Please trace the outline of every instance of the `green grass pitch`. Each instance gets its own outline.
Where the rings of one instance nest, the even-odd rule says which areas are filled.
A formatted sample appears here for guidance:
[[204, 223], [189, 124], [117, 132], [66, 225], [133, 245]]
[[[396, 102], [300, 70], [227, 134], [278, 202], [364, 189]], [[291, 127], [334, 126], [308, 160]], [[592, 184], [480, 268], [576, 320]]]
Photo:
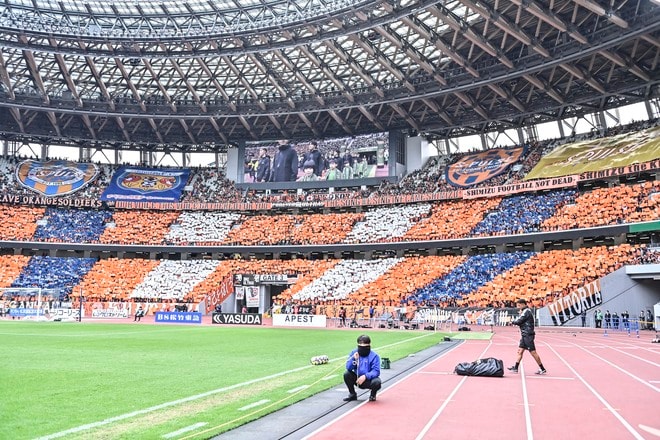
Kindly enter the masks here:
[[[154, 439], [191, 425], [204, 423], [203, 427], [177, 437], [203, 439], [228, 430], [341, 383], [345, 357], [355, 345], [358, 334], [369, 332], [374, 350], [394, 361], [440, 342], [446, 333], [434, 332], [360, 329], [354, 330], [294, 329], [263, 327], [195, 326], [76, 323], [48, 323], [0, 321], [0, 438], [13, 440], [41, 438], [90, 439]], [[327, 355], [332, 360], [327, 365], [312, 366], [309, 359], [318, 355]], [[253, 408], [244, 408], [263, 399], [269, 401]]]

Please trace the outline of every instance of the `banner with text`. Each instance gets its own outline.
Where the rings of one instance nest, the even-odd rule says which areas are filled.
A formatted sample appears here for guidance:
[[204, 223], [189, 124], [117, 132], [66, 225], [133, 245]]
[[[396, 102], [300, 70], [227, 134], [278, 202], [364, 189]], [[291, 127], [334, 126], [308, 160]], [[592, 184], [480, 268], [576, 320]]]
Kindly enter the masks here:
[[325, 328], [327, 319], [325, 315], [315, 315], [293, 314], [273, 314], [272, 319], [273, 326], [283, 326], [306, 327], [316, 327]]
[[660, 127], [655, 127], [650, 129], [603, 138], [572, 143], [560, 146], [548, 154], [544, 155], [535, 167], [525, 176], [525, 180], [556, 177], [618, 168], [660, 159]]
[[587, 311], [603, 303], [600, 280], [595, 280], [562, 297], [560, 297], [548, 304], [546, 307], [555, 326], [560, 326], [569, 320], [580, 315], [583, 311]]
[[156, 323], [167, 323], [190, 324], [202, 324], [202, 314], [197, 312], [170, 312], [158, 311], [154, 313]]
[[226, 313], [218, 313], [214, 312], [212, 315], [212, 323], [215, 324], [254, 325], [262, 325], [262, 314], [248, 314]]
[[129, 303], [107, 303], [104, 307], [92, 308], [92, 318], [128, 318], [130, 313], [129, 307], [130, 309]]
[[483, 187], [463, 190], [463, 198], [465, 199], [489, 197], [504, 196], [518, 193], [539, 191], [540, 190], [564, 188], [576, 186], [579, 180], [578, 176], [565, 176], [558, 178], [538, 180], [527, 182], [521, 182], [512, 184], [489, 187]]

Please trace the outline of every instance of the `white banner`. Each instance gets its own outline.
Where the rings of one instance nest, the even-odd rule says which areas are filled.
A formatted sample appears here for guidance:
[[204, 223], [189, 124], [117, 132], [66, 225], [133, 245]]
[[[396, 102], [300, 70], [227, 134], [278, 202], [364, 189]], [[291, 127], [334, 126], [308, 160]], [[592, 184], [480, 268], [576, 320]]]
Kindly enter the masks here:
[[[68, 308], [58, 308], [49, 310], [49, 315], [51, 319], [78, 319], [80, 315], [80, 311], [78, 308], [74, 309]], [[83, 318], [84, 316], [84, 309], [83, 311]]]
[[257, 286], [245, 286], [246, 305], [248, 308], [255, 307], [259, 307], [260, 292], [260, 288]]
[[272, 317], [273, 326], [285, 326], [308, 327], [317, 327], [326, 328], [326, 316], [324, 315], [279, 314], [274, 314]]
[[128, 309], [110, 308], [104, 309], [92, 309], [92, 318], [129, 318], [129, 313]]

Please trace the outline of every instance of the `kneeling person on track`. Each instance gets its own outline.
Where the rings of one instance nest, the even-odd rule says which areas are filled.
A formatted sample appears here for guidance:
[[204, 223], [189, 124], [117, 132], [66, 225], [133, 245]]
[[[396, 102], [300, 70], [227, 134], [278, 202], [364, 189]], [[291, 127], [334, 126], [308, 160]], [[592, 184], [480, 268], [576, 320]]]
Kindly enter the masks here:
[[380, 356], [370, 348], [371, 341], [369, 335], [362, 335], [357, 338], [357, 348], [351, 351], [346, 362], [346, 371], [344, 374], [344, 381], [350, 394], [342, 400], [347, 401], [357, 400], [355, 385], [362, 389], [371, 389], [369, 401], [375, 401], [377, 392], [381, 388], [380, 369]]

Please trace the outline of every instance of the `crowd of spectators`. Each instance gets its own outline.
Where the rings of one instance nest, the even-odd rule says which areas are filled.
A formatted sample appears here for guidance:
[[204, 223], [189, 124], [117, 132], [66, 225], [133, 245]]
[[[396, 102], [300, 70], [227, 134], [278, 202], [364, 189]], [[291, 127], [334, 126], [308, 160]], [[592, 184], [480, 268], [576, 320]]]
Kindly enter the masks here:
[[468, 237], [470, 232], [483, 220], [486, 214], [495, 210], [501, 201], [501, 197], [477, 199], [467, 201], [450, 201], [433, 204], [431, 215], [416, 222], [404, 235], [402, 241], [442, 240]]
[[103, 233], [99, 238], [99, 242], [113, 244], [161, 244], [169, 231], [170, 226], [179, 216], [179, 212], [169, 211], [149, 211], [127, 210], [115, 210], [111, 221], [106, 226]]
[[464, 262], [452, 270], [447, 276], [437, 279], [413, 293], [410, 299], [416, 303], [424, 303], [428, 305], [434, 305], [455, 306], [465, 296], [494, 279], [498, 275], [507, 271], [529, 259], [533, 254], [532, 252], [520, 251], [521, 252], [503, 253], [471, 256]]
[[[319, 189], [296, 192], [279, 191], [259, 192], [253, 190], [247, 191], [238, 189], [233, 181], [227, 179], [223, 170], [212, 168], [195, 168], [191, 170], [189, 181], [181, 199], [182, 202], [248, 202], [313, 201], [337, 198], [365, 198], [386, 195], [429, 193], [456, 189], [445, 180], [445, 168], [475, 151], [453, 153], [432, 158], [419, 170], [412, 170], [398, 182], [383, 181], [379, 186], [331, 192]], [[475, 186], [491, 186], [519, 182], [538, 162], [542, 156], [564, 143], [616, 135], [655, 126], [659, 120], [634, 122], [624, 127], [613, 127], [604, 132], [594, 131], [579, 135], [572, 135], [567, 138], [528, 143], [523, 145], [525, 153], [515, 165], [510, 167], [503, 173]], [[388, 136], [385, 132], [368, 136], [359, 136], [352, 138], [333, 139], [313, 141], [325, 163], [328, 158], [338, 157], [338, 167], [342, 167], [345, 160], [353, 159], [353, 162], [373, 146], [388, 143]], [[15, 179], [14, 169], [17, 163], [26, 157], [0, 158], [0, 191], [11, 194], [34, 196], [34, 192], [20, 185]], [[99, 171], [97, 178], [81, 190], [61, 198], [87, 198], [98, 199], [110, 182], [113, 172], [119, 167], [105, 164], [97, 164]], [[312, 140], [293, 145], [299, 147], [299, 164], [303, 166]], [[272, 159], [277, 149], [277, 144], [258, 146], [266, 149]], [[370, 155], [368, 163], [372, 164], [374, 159]]]
[[615, 271], [625, 264], [632, 264], [637, 256], [642, 252], [640, 248], [625, 244], [619, 246], [582, 248], [577, 250], [559, 250], [536, 253], [530, 258], [508, 271], [497, 276], [489, 283], [474, 290], [460, 301], [461, 306], [492, 306], [513, 305], [516, 298], [527, 298], [533, 306], [538, 307], [572, 292], [579, 287]]
[[88, 243], [172, 245], [240, 245], [244, 246], [372, 243], [383, 242], [442, 240], [472, 237], [563, 230], [657, 220], [660, 216], [660, 181], [649, 181], [630, 185], [621, 184], [605, 188], [599, 188], [579, 194], [573, 189], [558, 190], [502, 197], [372, 207], [358, 213], [332, 212], [321, 214], [292, 214], [254, 215], [217, 211], [159, 211], [40, 208], [0, 205], [0, 240]]
[[[660, 263], [660, 253], [648, 246], [616, 245], [556, 251], [499, 253], [470, 256], [417, 256], [371, 260], [198, 260], [182, 261], [164, 260], [106, 259], [97, 262], [93, 259], [9, 256], [1, 256], [0, 287], [18, 287], [56, 289], [63, 296], [82, 292], [87, 301], [172, 302], [198, 303], [209, 295], [221, 295], [225, 279], [239, 273], [273, 273], [293, 275], [295, 282], [278, 296], [278, 301], [289, 304], [334, 307], [342, 305], [360, 308], [370, 305], [382, 307], [430, 306], [447, 307], [512, 307], [517, 298], [525, 298], [536, 307], [540, 307], [628, 264]], [[224, 291], [224, 296], [222, 300], [234, 291]]]
[[570, 189], [534, 194], [525, 194], [512, 196], [504, 198], [498, 206], [484, 217], [471, 232], [470, 236], [490, 236], [504, 234], [519, 234], [539, 232], [544, 221], [553, 216], [559, 207], [574, 203], [578, 191]]
[[365, 213], [363, 220], [357, 223], [347, 235], [343, 242], [350, 243], [372, 243], [386, 241], [399, 241], [413, 225], [423, 217], [428, 217], [431, 210], [431, 205], [426, 203], [420, 204], [389, 207], [375, 208]]
[[99, 301], [106, 302], [127, 301], [131, 296], [137, 285], [151, 272], [159, 265], [159, 261], [155, 260], [145, 260], [108, 258], [100, 260], [84, 276], [78, 286], [78, 291], [83, 292], [88, 301], [96, 302]]
[[42, 218], [45, 212], [45, 208], [15, 205], [0, 205], [0, 239], [4, 240], [19, 241], [28, 241], [32, 240], [38, 225], [38, 220]]
[[231, 212], [204, 212], [198, 211], [192, 212], [186, 211], [181, 213], [171, 225], [165, 237], [166, 243], [183, 245], [193, 243], [198, 245], [203, 244], [215, 244], [224, 242], [231, 228], [240, 220], [241, 216], [239, 213]]
[[155, 298], [162, 300], [172, 300], [183, 301], [186, 296], [191, 292], [195, 285], [199, 283], [212, 273], [218, 264], [218, 260], [184, 260], [180, 261], [172, 260], [164, 260], [148, 273], [140, 283], [136, 285], [129, 296], [136, 302], [150, 301]]
[[6, 288], [11, 286], [15, 279], [19, 276], [21, 272], [28, 263], [30, 258], [22, 255], [0, 255], [0, 288]]
[[334, 300], [345, 300], [354, 291], [366, 284], [373, 281], [384, 273], [390, 268], [402, 260], [398, 258], [385, 258], [387, 259], [369, 260], [345, 260], [341, 261], [308, 284], [299, 292], [294, 295], [293, 299], [300, 301], [317, 300], [321, 301]]
[[[658, 254], [642, 248], [623, 245], [566, 251], [526, 252], [454, 257], [418, 257], [306, 262], [176, 261], [95, 260], [87, 258], [26, 257], [2, 260], [4, 268], [0, 273], [0, 281], [15, 287], [59, 288], [68, 293], [76, 285], [102, 300], [156, 301], [161, 300], [194, 301], [217, 288], [228, 275], [242, 269], [249, 273], [296, 273], [299, 281], [281, 295], [286, 300], [309, 304], [372, 302], [392, 306], [406, 303], [451, 306], [510, 306], [517, 296], [542, 304], [630, 263], [658, 262]], [[292, 244], [372, 243], [376, 242], [436, 240], [560, 230], [655, 220], [660, 219], [660, 181], [650, 181], [631, 185], [619, 184], [580, 193], [572, 189], [512, 196], [376, 207], [355, 213], [251, 215], [228, 212], [197, 212], [67, 209], [0, 205], [0, 240], [90, 243], [203, 245], [210, 244], [253, 246]], [[300, 200], [300, 194], [241, 193], [219, 170], [199, 168], [192, 173], [183, 201], [235, 201]], [[384, 183], [375, 189], [328, 194], [316, 192], [311, 197], [369, 197], [377, 195], [443, 191], [452, 189], [444, 179], [444, 169], [466, 153], [433, 159], [421, 171], [413, 172], [396, 185]], [[483, 185], [518, 182], [557, 141], [526, 146], [526, 154], [518, 165]], [[35, 194], [15, 183], [12, 171], [16, 159], [0, 159], [0, 189], [13, 194]], [[114, 169], [104, 165], [97, 181], [75, 196], [99, 198]], [[329, 143], [323, 147], [332, 152], [335, 144]]]
[[51, 289], [59, 289], [62, 296], [68, 296], [72, 291], [73, 287], [77, 285], [82, 277], [90, 270], [96, 261], [94, 258], [73, 258], [42, 256], [35, 256], [29, 259], [28, 264], [24, 266], [18, 277], [13, 281], [11, 287]]
[[53, 208], [48, 207], [41, 218], [37, 222], [38, 226], [35, 231], [32, 239], [36, 241], [53, 241], [75, 243], [93, 243], [98, 242], [100, 236], [104, 231], [107, 223], [112, 216], [112, 212], [107, 210], [85, 210]]
[[242, 192], [236, 187], [234, 182], [226, 178], [225, 174], [220, 170], [213, 168], [200, 168], [192, 170], [188, 186], [192, 189], [184, 191], [182, 202], [242, 202], [245, 198]]

